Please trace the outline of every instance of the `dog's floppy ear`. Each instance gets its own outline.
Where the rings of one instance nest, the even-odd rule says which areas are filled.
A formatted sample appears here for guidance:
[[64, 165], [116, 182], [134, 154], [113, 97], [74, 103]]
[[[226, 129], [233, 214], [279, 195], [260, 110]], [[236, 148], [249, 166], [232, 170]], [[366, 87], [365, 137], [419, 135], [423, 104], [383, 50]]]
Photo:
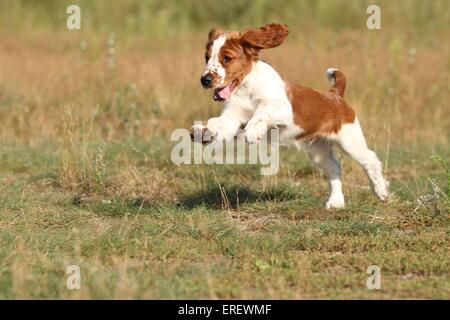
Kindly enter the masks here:
[[273, 48], [278, 46], [283, 43], [289, 32], [287, 25], [275, 23], [271, 23], [259, 28], [253, 29], [249, 29], [242, 31], [240, 36], [241, 44], [245, 46], [249, 46], [253, 47], [257, 49], [262, 49]]
[[213, 41], [219, 37], [220, 35], [224, 33], [224, 30], [218, 27], [215, 27], [211, 29], [208, 34], [208, 39], [209, 41]]

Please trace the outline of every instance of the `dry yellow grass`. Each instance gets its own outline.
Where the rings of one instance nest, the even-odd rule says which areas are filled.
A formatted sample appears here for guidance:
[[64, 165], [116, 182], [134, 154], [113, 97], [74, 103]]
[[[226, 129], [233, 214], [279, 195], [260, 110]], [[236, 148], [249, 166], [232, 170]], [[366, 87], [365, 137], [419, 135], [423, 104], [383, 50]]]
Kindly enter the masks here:
[[[73, 117], [87, 124], [92, 121], [92, 138], [117, 139], [130, 134], [139, 138], [171, 132], [175, 128], [189, 126], [194, 119], [205, 119], [211, 114], [220, 112], [220, 106], [213, 105], [209, 95], [197, 84], [203, 61], [204, 35], [153, 41], [144, 37], [117, 40], [116, 69], [108, 68], [106, 43], [107, 37], [87, 37], [62, 32], [58, 34], [37, 34], [30, 40], [23, 36], [3, 37], [0, 54], [1, 76], [4, 104], [8, 107], [2, 109], [2, 136], [29, 142], [45, 138], [53, 139], [60, 135], [61, 120], [68, 106]], [[382, 31], [343, 32], [339, 34], [320, 32], [313, 36], [303, 35], [300, 31], [294, 31], [283, 46], [262, 53], [280, 72], [296, 82], [322, 89], [329, 88], [323, 71], [329, 66], [336, 66], [343, 70], [348, 78], [347, 99], [360, 115], [366, 129], [379, 142], [387, 140], [387, 125], [394, 144], [412, 144], [431, 140], [435, 143], [448, 143], [448, 121], [446, 116], [448, 92], [447, 86], [449, 58], [447, 44], [438, 42], [441, 35], [435, 35], [432, 44], [410, 40], [401, 34], [389, 35]], [[80, 50], [80, 41], [85, 41], [88, 49]]]

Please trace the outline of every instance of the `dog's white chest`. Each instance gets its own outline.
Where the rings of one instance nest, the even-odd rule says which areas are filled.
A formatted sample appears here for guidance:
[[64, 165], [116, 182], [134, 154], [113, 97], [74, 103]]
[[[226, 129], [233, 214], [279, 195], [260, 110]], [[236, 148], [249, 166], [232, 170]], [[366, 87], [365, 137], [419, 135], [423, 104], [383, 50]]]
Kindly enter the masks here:
[[285, 87], [285, 83], [278, 73], [269, 65], [261, 60], [253, 64], [252, 70], [246, 78], [244, 82], [230, 99], [229, 103], [236, 112], [242, 113], [243, 118], [250, 119], [256, 115], [258, 117], [267, 121], [270, 127], [279, 129], [279, 133], [280, 143], [288, 145], [297, 144], [296, 138], [304, 131], [294, 123], [292, 106], [287, 96]]

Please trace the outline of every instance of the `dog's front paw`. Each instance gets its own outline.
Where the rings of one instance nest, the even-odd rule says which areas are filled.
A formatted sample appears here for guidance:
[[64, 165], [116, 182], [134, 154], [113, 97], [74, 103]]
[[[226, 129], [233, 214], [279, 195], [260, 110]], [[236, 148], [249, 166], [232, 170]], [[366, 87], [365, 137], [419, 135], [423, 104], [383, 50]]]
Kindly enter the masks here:
[[330, 210], [335, 209], [341, 209], [345, 208], [345, 203], [343, 199], [329, 199], [325, 205], [326, 209]]
[[214, 139], [216, 135], [206, 127], [202, 125], [194, 125], [190, 130], [191, 139], [195, 142], [208, 143], [214, 140]]
[[248, 125], [244, 130], [243, 136], [244, 136], [247, 143], [251, 144], [255, 143], [259, 143], [265, 136], [267, 132], [267, 126], [262, 123], [257, 124], [259, 125], [249, 127]]
[[379, 199], [379, 200], [383, 202], [387, 202], [389, 198], [389, 182], [383, 179], [379, 179], [376, 184], [371, 184], [371, 186], [374, 192]]

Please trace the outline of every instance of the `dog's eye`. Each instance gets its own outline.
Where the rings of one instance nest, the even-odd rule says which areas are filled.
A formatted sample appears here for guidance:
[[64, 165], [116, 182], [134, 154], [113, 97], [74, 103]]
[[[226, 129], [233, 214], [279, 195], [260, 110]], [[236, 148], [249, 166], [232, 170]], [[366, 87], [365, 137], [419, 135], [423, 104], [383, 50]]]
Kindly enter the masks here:
[[205, 62], [207, 63], [210, 57], [207, 55], [205, 55]]
[[223, 61], [225, 63], [226, 63], [232, 60], [233, 59], [229, 56], [224, 56]]

